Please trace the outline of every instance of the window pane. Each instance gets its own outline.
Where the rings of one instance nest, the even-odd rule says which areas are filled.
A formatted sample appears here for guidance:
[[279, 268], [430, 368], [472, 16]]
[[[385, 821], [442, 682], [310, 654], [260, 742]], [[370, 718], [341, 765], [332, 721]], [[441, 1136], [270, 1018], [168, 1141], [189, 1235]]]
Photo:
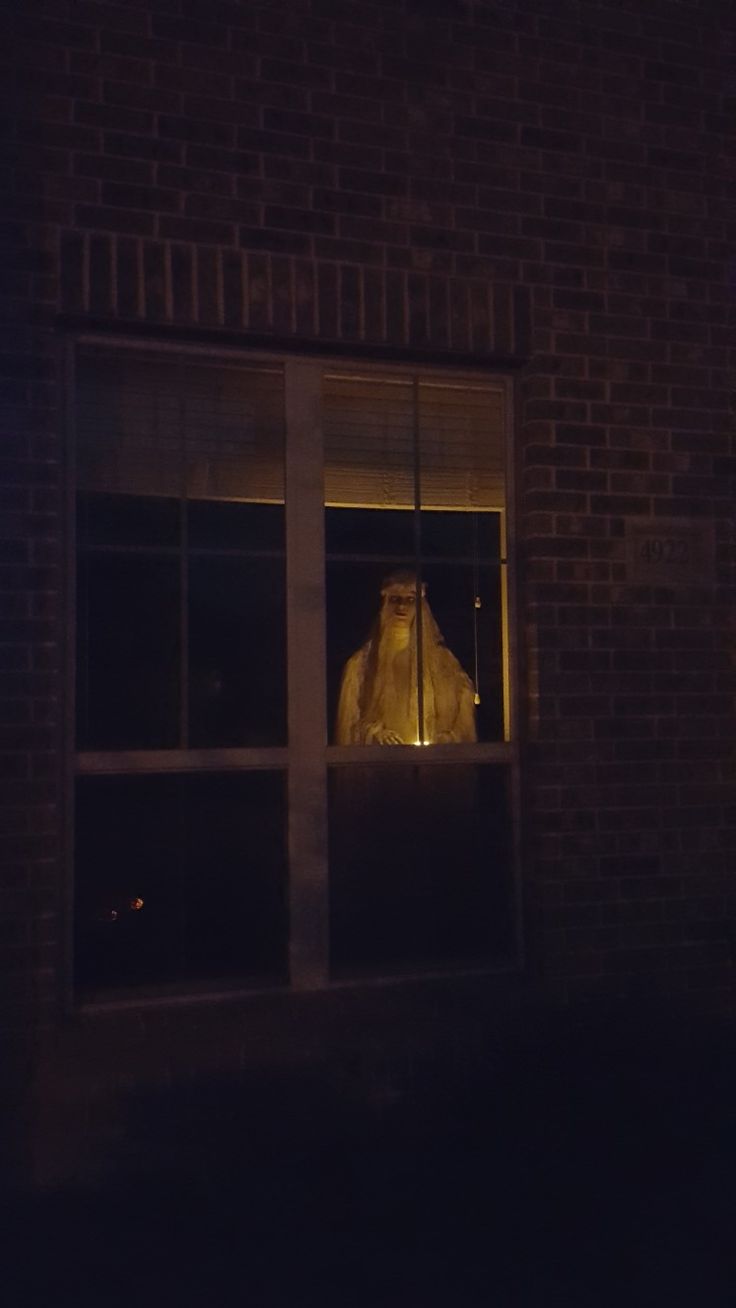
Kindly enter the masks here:
[[415, 422], [414, 387], [410, 378], [328, 375], [323, 385], [325, 461], [325, 496], [327, 505], [390, 509], [411, 507], [414, 502], [414, 444]]
[[329, 738], [337, 743], [353, 743], [339, 738], [337, 726], [340, 687], [347, 662], [368, 640], [376, 620], [381, 582], [387, 571], [387, 564], [379, 562], [360, 563], [333, 561], [327, 563], [326, 585], [328, 710], [330, 726]]
[[419, 441], [419, 465], [421, 506], [425, 508], [502, 509], [504, 504], [505, 460], [504, 425], [504, 392], [496, 386], [444, 381], [421, 381], [417, 388], [417, 422]]
[[188, 542], [190, 549], [212, 549], [283, 552], [285, 545], [285, 520], [283, 504], [270, 504], [201, 500], [191, 500], [187, 505]]
[[[281, 366], [245, 367], [236, 362], [161, 354], [83, 349], [78, 366], [77, 468], [80, 485], [77, 543], [86, 556], [80, 577], [79, 678], [80, 748], [280, 744], [285, 740], [284, 402], [283, 371]], [[134, 561], [133, 553], [163, 547], [172, 555], [165, 561], [151, 553]]]
[[399, 971], [446, 965], [472, 965], [503, 957], [511, 951], [513, 929], [510, 821], [507, 772], [502, 767], [465, 765], [352, 766], [330, 770], [330, 857], [332, 969], [338, 974]]
[[382, 510], [379, 515], [374, 509], [328, 507], [325, 516], [326, 553], [328, 557], [357, 555], [379, 557], [390, 564], [399, 559], [410, 557], [414, 550], [414, 515], [408, 510]]
[[142, 548], [159, 547], [178, 548], [180, 536], [180, 501], [161, 497], [98, 493], [79, 493], [77, 500], [77, 543], [80, 548], [99, 546]]
[[182, 430], [186, 468], [186, 490], [189, 498], [270, 504], [284, 501], [284, 417], [283, 374], [280, 368], [247, 369], [240, 366], [198, 362], [196, 367], [186, 367], [182, 389]]
[[[444, 563], [427, 559], [421, 570], [427, 594], [422, 608], [423, 738], [426, 743], [502, 739], [504, 727], [500, 571], [498, 565], [480, 566], [452, 562]], [[403, 666], [389, 647], [390, 633], [378, 615], [386, 606], [381, 583], [396, 570], [386, 561], [356, 561], [333, 558], [327, 562], [327, 677], [330, 738], [341, 744], [369, 743], [364, 725], [377, 717], [410, 744], [419, 739], [417, 675], [418, 647], [415, 616]], [[412, 719], [408, 739], [402, 722]], [[408, 580], [404, 588], [414, 593], [415, 581]], [[377, 514], [377, 538], [384, 514]], [[411, 559], [406, 576], [414, 576]]]
[[462, 560], [467, 563], [497, 561], [501, 558], [500, 526], [501, 520], [499, 512], [467, 512], [428, 510], [423, 509], [420, 516], [420, 539], [421, 555], [425, 558], [441, 557]]
[[179, 687], [179, 560], [148, 554], [99, 553], [81, 556], [77, 583], [77, 695], [78, 749], [172, 748], [178, 743]]
[[437, 382], [408, 377], [329, 374], [324, 383], [326, 496], [328, 699], [331, 737], [337, 744], [447, 743], [504, 738], [502, 586], [502, 513], [504, 505], [504, 392], [496, 383]]
[[[473, 718], [477, 741], [491, 741], [504, 739], [504, 719], [500, 571], [498, 566], [474, 566], [457, 563], [443, 563], [427, 560], [421, 573], [426, 587], [426, 601], [444, 643], [471, 682], [475, 700]], [[430, 632], [425, 643], [425, 666], [431, 658]], [[427, 710], [425, 726], [431, 726], [431, 713]], [[432, 740], [432, 734], [425, 731], [425, 740]]]
[[182, 369], [176, 360], [155, 354], [140, 356], [126, 351], [81, 350], [77, 362], [76, 468], [79, 487], [99, 492], [179, 497], [183, 489], [183, 468], [180, 385]]
[[87, 991], [198, 980], [284, 978], [287, 938], [283, 776], [276, 773], [223, 773], [186, 776], [84, 777], [78, 781], [76, 843], [76, 975], [78, 985]]
[[327, 504], [358, 507], [411, 508], [415, 502], [415, 476], [419, 474], [421, 507], [440, 509], [503, 509], [505, 484], [504, 393], [499, 384], [420, 380], [409, 377], [330, 374], [324, 380], [325, 488]]
[[189, 356], [84, 349], [78, 360], [77, 471], [80, 486], [87, 490], [214, 499], [243, 500], [263, 503], [283, 501], [283, 371], [278, 367], [247, 368], [231, 362], [215, 362]]
[[283, 559], [274, 558], [251, 559], [224, 555], [194, 556], [189, 563], [189, 626], [190, 744], [194, 746], [277, 745], [286, 741], [286, 657]]

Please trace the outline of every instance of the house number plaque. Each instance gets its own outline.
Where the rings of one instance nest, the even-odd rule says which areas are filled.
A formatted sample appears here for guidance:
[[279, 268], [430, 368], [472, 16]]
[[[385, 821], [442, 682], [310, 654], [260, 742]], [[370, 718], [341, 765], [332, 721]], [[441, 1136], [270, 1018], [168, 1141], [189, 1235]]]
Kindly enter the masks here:
[[683, 520], [629, 519], [626, 524], [627, 576], [629, 581], [642, 584], [650, 583], [671, 585], [686, 584], [707, 584], [713, 580], [714, 546], [712, 523], [696, 520]]

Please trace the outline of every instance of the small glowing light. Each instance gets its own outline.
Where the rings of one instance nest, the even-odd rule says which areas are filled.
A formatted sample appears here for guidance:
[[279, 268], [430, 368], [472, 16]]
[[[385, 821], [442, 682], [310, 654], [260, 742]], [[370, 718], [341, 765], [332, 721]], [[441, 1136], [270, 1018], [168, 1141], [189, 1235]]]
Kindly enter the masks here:
[[100, 921], [113, 922], [118, 919], [118, 912], [114, 909], [110, 909], [100, 913]]
[[130, 909], [134, 911], [138, 911], [143, 908], [144, 904], [144, 900], [140, 897], [136, 897], [131, 900], [129, 905]]
[[474, 703], [477, 707], [481, 702], [481, 698], [478, 692], [476, 691], [474, 695]]
[[476, 596], [474, 600], [474, 605], [475, 609], [479, 609], [482, 607], [481, 600], [480, 596]]
[[414, 746], [420, 747], [426, 745], [428, 742], [417, 739], [413, 742], [412, 742]]

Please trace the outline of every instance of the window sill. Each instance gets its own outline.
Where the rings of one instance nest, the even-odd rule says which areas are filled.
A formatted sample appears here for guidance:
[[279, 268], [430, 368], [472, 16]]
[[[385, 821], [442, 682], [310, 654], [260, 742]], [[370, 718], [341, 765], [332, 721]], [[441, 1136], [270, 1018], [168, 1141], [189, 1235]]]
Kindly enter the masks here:
[[521, 976], [522, 964], [517, 958], [507, 956], [494, 960], [441, 965], [419, 971], [409, 967], [382, 972], [375, 970], [342, 972], [324, 985], [306, 990], [291, 987], [281, 978], [251, 980], [241, 979], [230, 982], [216, 981], [199, 987], [187, 986], [150, 988], [124, 991], [101, 991], [78, 996], [67, 1015], [83, 1018], [139, 1010], [164, 1009], [168, 1008], [263, 1000], [278, 996], [280, 1001], [296, 1000], [308, 993], [313, 996], [327, 997], [331, 994], [358, 991], [443, 985]]

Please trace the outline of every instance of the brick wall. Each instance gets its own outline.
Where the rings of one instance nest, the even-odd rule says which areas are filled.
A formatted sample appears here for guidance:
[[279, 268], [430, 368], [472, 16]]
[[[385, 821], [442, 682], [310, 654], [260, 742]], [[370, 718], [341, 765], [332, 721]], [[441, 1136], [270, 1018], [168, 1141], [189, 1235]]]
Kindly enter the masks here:
[[[678, 991], [719, 1003], [729, 994], [736, 934], [733, 872], [736, 847], [734, 673], [734, 432], [729, 410], [729, 325], [733, 293], [730, 127], [727, 73], [735, 26], [728, 6], [701, 0], [430, 0], [118, 0], [31, 0], [2, 10], [4, 81], [12, 90], [12, 129], [1, 155], [12, 179], [12, 205], [2, 226], [2, 528], [0, 533], [3, 952], [9, 965], [1, 1015], [11, 1029], [52, 1010], [58, 996], [63, 690], [59, 626], [63, 586], [61, 491], [63, 410], [55, 354], [61, 327], [72, 322], [264, 339], [364, 345], [513, 367], [520, 373], [518, 422], [529, 962], [545, 993], [562, 999]], [[648, 517], [713, 523], [716, 560], [697, 584], [636, 584], [627, 563], [627, 524]]]

